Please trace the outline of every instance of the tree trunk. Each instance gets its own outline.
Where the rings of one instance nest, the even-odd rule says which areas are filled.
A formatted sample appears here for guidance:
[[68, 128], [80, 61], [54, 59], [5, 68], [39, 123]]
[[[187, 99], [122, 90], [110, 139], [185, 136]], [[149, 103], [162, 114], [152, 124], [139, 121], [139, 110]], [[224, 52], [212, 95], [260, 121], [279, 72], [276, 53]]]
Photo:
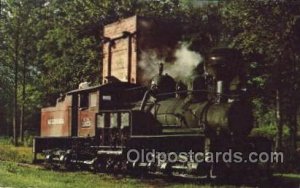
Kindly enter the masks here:
[[[294, 157], [295, 159], [297, 149], [297, 145], [298, 129], [298, 124], [297, 120], [298, 110], [299, 100], [297, 86], [297, 79], [298, 73], [299, 75], [297, 64], [297, 55], [296, 55], [292, 53], [291, 54], [292, 60], [291, 58], [292, 66], [292, 73], [293, 77], [292, 84], [292, 88], [290, 92], [292, 93], [292, 95], [290, 105], [290, 110], [291, 108], [290, 114], [291, 118], [290, 127], [290, 137], [291, 153]], [[293, 49], [289, 50], [292, 51], [292, 50]]]
[[282, 141], [283, 125], [281, 120], [280, 107], [280, 94], [279, 89], [277, 89], [276, 94], [276, 114], [277, 128], [278, 128], [276, 140], [275, 151], [280, 152], [278, 151], [282, 151]]
[[18, 78], [18, 70], [19, 52], [19, 37], [18, 33], [17, 33], [15, 41], [15, 63], [14, 61], [15, 66], [15, 70], [14, 85], [14, 100], [13, 117], [13, 135], [14, 145], [17, 146], [18, 144], [18, 135], [17, 131], [18, 119], [18, 106], [17, 102]]
[[25, 107], [26, 91], [25, 89], [26, 85], [26, 69], [25, 71], [26, 67], [26, 63], [27, 59], [26, 54], [24, 58], [23, 69], [23, 81], [22, 86], [23, 84], [22, 89], [22, 101], [21, 112], [20, 117], [21, 115], [20, 128], [20, 139], [22, 143], [24, 140], [23, 131], [24, 133], [24, 127], [25, 111]]

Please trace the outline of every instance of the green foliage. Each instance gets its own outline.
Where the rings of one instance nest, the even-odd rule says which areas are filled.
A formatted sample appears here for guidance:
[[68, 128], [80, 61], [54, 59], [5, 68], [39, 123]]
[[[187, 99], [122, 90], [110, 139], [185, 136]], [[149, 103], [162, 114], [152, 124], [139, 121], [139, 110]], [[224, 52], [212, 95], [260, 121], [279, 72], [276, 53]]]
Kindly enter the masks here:
[[33, 158], [32, 151], [32, 149], [27, 147], [15, 147], [11, 144], [5, 144], [1, 143], [0, 148], [0, 161], [9, 161], [27, 163], [31, 163]]
[[94, 83], [98, 80], [99, 75], [99, 51], [98, 47], [99, 41], [96, 34], [99, 28], [95, 28], [91, 33], [83, 34], [82, 33], [90, 17], [78, 16], [78, 11], [84, 7], [81, 7], [79, 2], [72, 3], [69, 1], [52, 1], [44, 7], [45, 11], [40, 13], [40, 16], [46, 18], [38, 23], [48, 29], [44, 31], [44, 36], [38, 41], [37, 46], [38, 53], [42, 64], [40, 67], [42, 71], [39, 75], [42, 83], [42, 88], [48, 92], [44, 96], [45, 100], [44, 105], [48, 103], [53, 103], [58, 94], [76, 88], [81, 81], [90, 81]]
[[[277, 135], [278, 129], [279, 128], [275, 125], [266, 125], [256, 128], [254, 128], [251, 133], [252, 136], [259, 136], [263, 137], [268, 138], [271, 140], [275, 141]], [[284, 126], [283, 131], [283, 138], [284, 140], [288, 139], [289, 135], [289, 128], [286, 126]]]
[[34, 135], [27, 130], [25, 131], [24, 132], [24, 138], [23, 145], [26, 147], [32, 147], [33, 145], [33, 143]]
[[0, 144], [3, 145], [11, 145], [12, 143], [12, 141], [10, 137], [7, 137], [3, 136], [1, 137], [0, 138]]
[[[298, 95], [300, 79], [299, 74], [299, 45], [294, 42], [299, 40], [299, 31], [296, 20], [300, 10], [299, 4], [287, 1], [237, 1], [231, 0], [223, 3], [222, 12], [223, 21], [228, 38], [223, 38], [223, 42], [232, 47], [240, 49], [250, 63], [248, 65], [248, 77], [255, 108], [255, 116], [258, 124], [264, 132], [270, 133], [272, 137], [278, 132], [277, 138], [279, 143], [280, 133], [280, 129], [285, 125], [289, 127], [288, 134], [290, 137], [288, 145], [295, 150], [295, 142], [297, 125], [295, 119], [297, 107], [300, 103]], [[275, 116], [276, 112], [279, 115]]]
[[[289, 89], [290, 82], [294, 82], [294, 78], [286, 79], [285, 75], [295, 75], [295, 56], [297, 53], [293, 46], [292, 40], [297, 37], [296, 33], [293, 31], [295, 16], [299, 10], [300, 6], [294, 6], [287, 1], [278, 2], [274, 1], [228, 1], [230, 2], [225, 4], [222, 10], [223, 20], [227, 27], [227, 31], [230, 35], [230, 38], [224, 39], [230, 46], [241, 49], [246, 56], [252, 56], [251, 60], [259, 63], [257, 67], [251, 67], [255, 69], [261, 74], [251, 78], [257, 83], [259, 87], [269, 85], [264, 89], [275, 90], [279, 87], [288, 86], [283, 89]], [[255, 54], [260, 54], [263, 58], [254, 57]], [[295, 54], [290, 52], [294, 50]]]

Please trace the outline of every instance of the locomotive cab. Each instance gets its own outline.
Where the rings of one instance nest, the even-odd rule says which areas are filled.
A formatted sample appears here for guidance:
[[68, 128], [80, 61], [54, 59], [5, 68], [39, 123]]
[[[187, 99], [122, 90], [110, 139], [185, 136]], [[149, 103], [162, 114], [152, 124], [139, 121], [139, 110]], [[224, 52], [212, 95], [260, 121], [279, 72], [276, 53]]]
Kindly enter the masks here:
[[97, 120], [96, 124], [97, 140], [99, 141], [99, 145], [104, 146], [125, 146], [130, 137], [136, 135], [156, 135], [161, 133], [161, 127], [158, 121], [149, 113], [136, 110], [101, 110], [96, 116]]
[[[102, 143], [99, 141], [100, 135], [100, 129], [102, 125], [110, 129], [109, 131], [104, 133], [108, 137], [112, 137], [114, 135], [115, 125], [118, 120], [118, 116], [117, 113], [108, 113], [111, 115], [111, 119], [105, 120], [107, 123], [98, 126], [99, 122], [98, 115], [105, 111], [110, 111], [114, 112], [118, 109], [129, 110], [135, 106], [136, 102], [141, 100], [145, 91], [144, 87], [137, 84], [133, 84], [126, 82], [114, 82], [112, 83], [89, 87], [89, 86], [70, 91], [66, 95], [65, 100], [59, 100], [55, 107], [51, 107], [43, 108], [41, 114], [42, 118], [41, 125], [41, 137], [35, 137], [34, 144], [34, 154], [40, 153], [57, 148], [68, 148], [75, 141], [79, 143], [92, 140], [97, 144]], [[126, 125], [122, 125], [122, 127], [126, 127]], [[108, 115], [105, 119], [109, 117]]]

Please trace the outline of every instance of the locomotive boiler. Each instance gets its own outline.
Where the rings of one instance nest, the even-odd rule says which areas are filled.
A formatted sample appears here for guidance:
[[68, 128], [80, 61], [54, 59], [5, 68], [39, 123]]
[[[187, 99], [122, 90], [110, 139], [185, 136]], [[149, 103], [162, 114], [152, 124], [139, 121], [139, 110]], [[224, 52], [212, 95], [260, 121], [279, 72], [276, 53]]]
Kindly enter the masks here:
[[[246, 97], [246, 89], [243, 80], [244, 75], [240, 75], [242, 61], [238, 51], [231, 49], [216, 49], [209, 55], [206, 67], [210, 67], [206, 73], [196, 70], [194, 74], [188, 81], [188, 87], [184, 85], [180, 82], [176, 84], [172, 77], [166, 75], [162, 75], [162, 67], [160, 73], [152, 79], [151, 87], [145, 97], [152, 94], [156, 101], [149, 105], [144, 104], [148, 102], [143, 100], [141, 110], [150, 111], [163, 126], [165, 131], [171, 131], [188, 129], [191, 131], [196, 128], [200, 128], [217, 133], [225, 133], [233, 135], [237, 137], [246, 136], [250, 133], [253, 125], [252, 109], [250, 104]], [[209, 72], [217, 70], [219, 72]]]
[[[227, 176], [233, 172], [247, 171], [260, 168], [258, 164], [236, 163], [222, 159], [218, 161], [207, 159], [206, 153], [215, 154], [219, 152], [238, 152], [245, 154], [238, 159], [244, 160], [249, 152], [254, 151], [258, 152], [271, 150], [270, 142], [263, 138], [248, 136], [253, 127], [252, 107], [248, 95], [242, 55], [238, 50], [225, 48], [214, 49], [207, 56], [204, 63], [198, 65], [195, 69], [192, 76], [183, 80], [176, 80], [164, 72], [162, 63], [157, 69], [157, 75], [151, 78], [150, 83], [146, 82], [138, 65], [140, 57], [141, 50], [156, 49], [168, 49], [168, 54], [172, 54], [172, 47], [176, 46], [177, 37], [168, 38], [169, 34], [166, 29], [155, 21], [137, 17], [132, 17], [115, 24], [108, 25], [104, 31], [105, 37], [103, 43], [104, 54], [103, 61], [103, 84], [96, 86], [86, 86], [66, 93], [65, 97], [58, 100], [56, 106], [42, 109], [41, 136], [35, 138], [33, 152], [36, 159], [39, 154], [43, 155], [48, 166], [67, 169], [86, 168], [99, 172], [113, 172], [156, 173], [170, 175], [191, 176], [211, 178]], [[152, 39], [159, 36], [165, 36], [163, 41], [151, 43]], [[171, 160], [161, 159], [162, 153], [166, 156], [179, 156]], [[194, 156], [190, 156], [191, 152], [203, 154], [196, 161]], [[152, 28], [155, 32], [143, 32]]]

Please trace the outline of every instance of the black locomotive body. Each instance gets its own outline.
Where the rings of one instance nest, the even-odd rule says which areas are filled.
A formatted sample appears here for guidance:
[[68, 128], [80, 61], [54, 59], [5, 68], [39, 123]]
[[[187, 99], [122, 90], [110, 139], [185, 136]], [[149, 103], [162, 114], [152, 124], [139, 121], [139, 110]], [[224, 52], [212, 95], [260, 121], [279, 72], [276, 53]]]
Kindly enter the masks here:
[[[216, 49], [211, 52], [204, 65], [200, 65], [193, 76], [183, 83], [175, 80], [170, 76], [163, 73], [162, 64], [158, 74], [153, 78], [149, 87], [123, 82], [113, 79], [102, 85], [95, 87], [89, 87], [72, 91], [67, 94], [71, 101], [68, 109], [70, 122], [68, 130], [70, 134], [66, 136], [54, 136], [50, 134], [35, 138], [34, 147], [35, 157], [39, 152], [45, 155], [46, 163], [52, 166], [67, 168], [88, 168], [96, 171], [107, 172], [122, 172], [126, 171], [158, 173], [177, 175], [189, 175], [212, 178], [228, 175], [232, 172], [241, 173], [236, 169], [242, 170], [244, 174], [246, 170], [257, 170], [259, 165], [233, 161], [227, 161], [222, 158], [217, 161], [207, 159], [206, 153], [229, 152], [242, 152], [241, 160], [245, 160], [250, 151], [266, 152], [271, 150], [270, 142], [262, 138], [248, 137], [253, 125], [252, 109], [247, 95], [246, 80], [243, 71], [243, 63], [241, 55], [237, 50], [229, 49]], [[67, 126], [54, 124], [60, 122], [54, 113], [50, 114], [51, 120], [49, 125], [54, 130], [58, 126]], [[84, 96], [89, 96], [88, 104], [81, 106]], [[162, 153], [166, 156], [173, 156], [172, 160], [161, 159]], [[191, 154], [201, 153], [196, 161]], [[96, 98], [92, 99], [91, 93], [96, 93]], [[93, 100], [95, 104], [91, 106]]]

